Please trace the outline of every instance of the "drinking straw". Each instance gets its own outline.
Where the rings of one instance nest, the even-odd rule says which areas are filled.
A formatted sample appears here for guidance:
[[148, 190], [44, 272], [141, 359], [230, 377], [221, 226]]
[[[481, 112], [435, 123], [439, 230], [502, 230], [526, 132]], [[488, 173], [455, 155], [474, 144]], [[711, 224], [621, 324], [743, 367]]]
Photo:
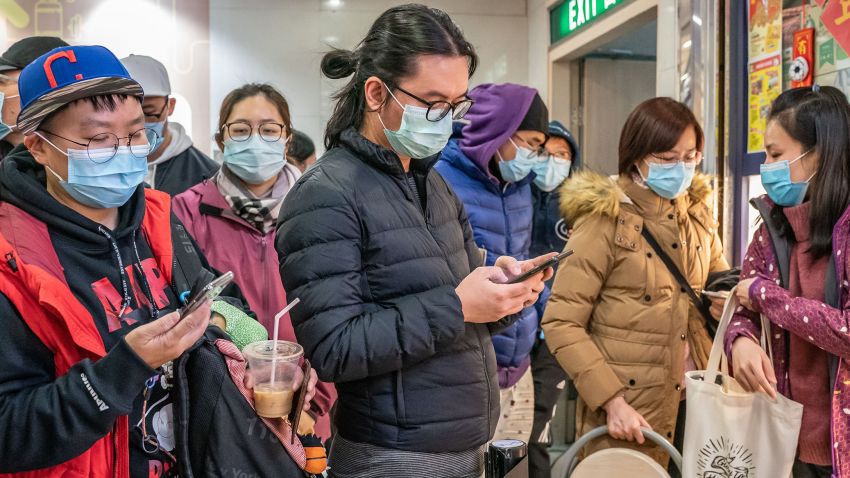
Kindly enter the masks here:
[[279, 331], [279, 323], [281, 318], [300, 302], [300, 298], [296, 298], [283, 309], [275, 315], [274, 323], [273, 350], [272, 372], [271, 373], [270, 387], [273, 389], [276, 373], [277, 346]]

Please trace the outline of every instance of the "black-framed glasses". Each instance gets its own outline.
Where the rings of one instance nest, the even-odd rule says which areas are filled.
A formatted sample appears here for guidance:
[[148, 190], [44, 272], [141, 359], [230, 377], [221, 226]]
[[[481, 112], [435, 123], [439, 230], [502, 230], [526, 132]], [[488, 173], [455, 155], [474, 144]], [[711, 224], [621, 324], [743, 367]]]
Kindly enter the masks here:
[[472, 106], [474, 101], [468, 98], [453, 104], [447, 101], [440, 100], [438, 101], [428, 101], [419, 97], [396, 85], [396, 89], [427, 106], [426, 119], [432, 122], [438, 122], [451, 112], [453, 121], [462, 119]]
[[168, 107], [169, 105], [169, 98], [167, 95], [165, 98], [165, 103], [158, 113], [149, 113], [143, 112], [146, 120], [151, 119], [159, 120]]
[[[104, 163], [114, 158], [121, 146], [126, 144], [132, 155], [138, 158], [146, 158], [157, 143], [158, 135], [155, 131], [149, 128], [142, 128], [125, 137], [119, 137], [113, 133], [100, 133], [88, 139], [86, 143], [76, 141], [46, 130], [40, 130], [43, 132], [62, 139], [85, 148], [89, 159], [96, 163]], [[124, 144], [122, 140], [127, 140]]]
[[[254, 132], [255, 126], [246, 121], [238, 121], [230, 123], [225, 123], [222, 127], [222, 131], [226, 131], [231, 140], [238, 142], [243, 142], [248, 140]], [[257, 125], [256, 130], [261, 139], [267, 142], [275, 142], [281, 139], [285, 130], [285, 125], [274, 122], [265, 122]]]

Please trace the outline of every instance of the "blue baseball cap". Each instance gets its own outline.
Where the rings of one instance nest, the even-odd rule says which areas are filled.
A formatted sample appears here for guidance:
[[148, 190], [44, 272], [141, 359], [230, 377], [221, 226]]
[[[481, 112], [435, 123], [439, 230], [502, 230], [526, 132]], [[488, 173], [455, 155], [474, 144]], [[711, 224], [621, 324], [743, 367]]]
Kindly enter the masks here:
[[18, 80], [20, 99], [22, 107], [17, 119], [18, 130], [25, 134], [34, 132], [47, 116], [71, 102], [84, 98], [94, 96], [118, 94], [143, 97], [143, 90], [139, 83], [132, 79], [123, 65], [113, 53], [103, 46], [68, 46], [53, 49], [39, 57], [23, 69]]
[[557, 121], [551, 121], [548, 126], [548, 135], [551, 137], [559, 137], [565, 139], [572, 150], [572, 158], [573, 164], [578, 164], [580, 161], [580, 150], [577, 143], [569, 130], [566, 129], [563, 124]]

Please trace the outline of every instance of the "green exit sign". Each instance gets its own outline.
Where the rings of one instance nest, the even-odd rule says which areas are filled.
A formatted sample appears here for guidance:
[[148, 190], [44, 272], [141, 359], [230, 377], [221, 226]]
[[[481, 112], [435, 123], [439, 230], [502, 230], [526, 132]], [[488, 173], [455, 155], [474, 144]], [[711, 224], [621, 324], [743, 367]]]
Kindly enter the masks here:
[[556, 43], [595, 21], [600, 17], [626, 1], [627, 0], [565, 0], [550, 10], [550, 40], [552, 44]]

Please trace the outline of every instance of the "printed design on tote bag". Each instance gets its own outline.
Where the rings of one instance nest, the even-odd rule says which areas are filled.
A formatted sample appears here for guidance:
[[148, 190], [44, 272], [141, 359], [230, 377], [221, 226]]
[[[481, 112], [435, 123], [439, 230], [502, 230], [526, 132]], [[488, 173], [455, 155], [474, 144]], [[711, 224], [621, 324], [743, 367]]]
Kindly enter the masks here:
[[697, 477], [702, 478], [751, 478], [755, 476], [755, 470], [752, 453], [742, 445], [733, 443], [721, 436], [718, 440], [711, 439], [700, 449], [697, 462]]

